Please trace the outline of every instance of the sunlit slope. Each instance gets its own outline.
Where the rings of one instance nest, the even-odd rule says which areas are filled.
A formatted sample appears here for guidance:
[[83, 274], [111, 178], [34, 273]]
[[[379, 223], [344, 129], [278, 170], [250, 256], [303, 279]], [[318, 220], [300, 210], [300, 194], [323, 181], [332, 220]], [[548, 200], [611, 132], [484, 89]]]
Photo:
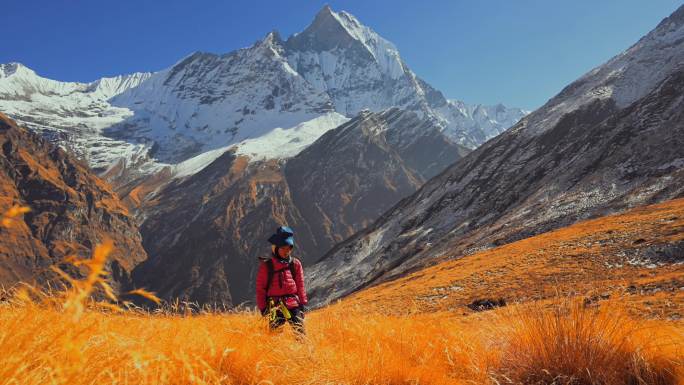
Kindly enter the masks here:
[[504, 300], [508, 303], [555, 297], [559, 295], [585, 295], [599, 299], [621, 295], [645, 314], [666, 316], [678, 320], [684, 313], [684, 199], [676, 199], [659, 204], [640, 207], [619, 215], [608, 216], [581, 222], [571, 226], [453, 260], [445, 261], [397, 279], [355, 293], [341, 301], [337, 306], [396, 314], [415, 312], [453, 311], [460, 314], [473, 312], [467, 305], [481, 299]]

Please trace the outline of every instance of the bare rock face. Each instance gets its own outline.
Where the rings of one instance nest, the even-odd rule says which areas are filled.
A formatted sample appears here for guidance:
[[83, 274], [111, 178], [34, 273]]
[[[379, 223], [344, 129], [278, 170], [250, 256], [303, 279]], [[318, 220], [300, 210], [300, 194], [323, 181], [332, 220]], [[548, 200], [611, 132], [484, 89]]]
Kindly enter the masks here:
[[0, 113], [0, 213], [4, 213], [12, 206], [18, 204], [28, 206], [33, 210], [8, 228], [0, 228], [0, 285], [10, 286], [20, 281], [43, 283], [54, 278], [49, 272], [49, 266], [75, 253], [81, 257], [89, 256], [93, 247], [107, 237], [114, 241], [115, 247], [107, 267], [111, 274], [111, 283], [118, 289], [125, 289], [131, 285], [130, 274], [134, 267], [147, 258], [136, 223], [111, 189], [109, 185], [91, 173], [88, 168], [60, 149], [38, 136], [18, 126], [4, 115]]
[[286, 163], [285, 172], [291, 190], [294, 203], [310, 227], [316, 244], [319, 257], [334, 245], [370, 224], [393, 204], [414, 192], [429, 178], [469, 152], [467, 148], [454, 143], [444, 135], [428, 120], [420, 119], [416, 113], [395, 108], [379, 113], [363, 112], [354, 119], [322, 136], [317, 142]]
[[579, 220], [621, 211], [631, 207], [679, 197], [684, 193], [684, 69], [684, 6], [631, 48], [571, 84], [545, 105], [499, 136], [489, 141], [425, 184], [419, 191], [395, 205], [372, 225], [334, 248], [318, 263], [306, 271], [312, 284], [312, 302], [322, 304], [371, 284], [392, 278], [442, 258], [454, 258], [479, 250], [496, 246], [570, 224]]
[[[200, 172], [182, 181], [174, 181], [160, 190], [151, 201], [146, 202], [146, 219], [141, 229], [145, 247], [152, 258], [135, 270], [134, 277], [137, 284], [149, 287], [165, 298], [179, 298], [219, 306], [226, 306], [246, 300], [252, 289], [257, 263], [257, 257], [269, 252], [265, 239], [280, 223], [288, 223], [298, 228], [302, 220], [292, 205], [289, 190], [278, 163], [274, 161], [250, 165], [246, 157], [238, 157], [232, 152], [227, 152]], [[302, 231], [302, 235], [298, 241], [298, 251], [306, 250], [306, 234]]]
[[145, 184], [127, 190], [125, 199], [139, 207], [145, 218], [141, 230], [150, 259], [134, 271], [136, 285], [148, 287], [168, 299], [179, 297], [187, 300], [220, 306], [253, 301], [257, 259], [270, 251], [266, 240], [278, 225], [287, 224], [296, 230], [296, 255], [306, 266], [316, 261], [336, 243], [365, 227], [393, 204], [417, 190], [426, 177], [470, 150], [450, 141], [438, 129], [412, 112], [392, 109], [381, 113], [364, 112], [349, 122], [325, 134], [300, 154], [287, 160], [253, 161], [230, 150], [201, 171], [186, 178], [168, 181], [161, 187]]

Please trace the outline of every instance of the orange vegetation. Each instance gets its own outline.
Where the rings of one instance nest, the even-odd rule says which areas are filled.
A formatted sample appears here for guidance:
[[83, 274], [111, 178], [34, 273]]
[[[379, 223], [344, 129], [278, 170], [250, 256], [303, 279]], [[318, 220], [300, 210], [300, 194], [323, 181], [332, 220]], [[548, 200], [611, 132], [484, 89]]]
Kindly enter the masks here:
[[[521, 296], [529, 302], [477, 313], [464, 312], [460, 304], [469, 295], [486, 293], [481, 288], [490, 277], [491, 293], [497, 294], [507, 279], [524, 280], [541, 285], [553, 271], [551, 261], [571, 270], [576, 265], [565, 260], [592, 261], [590, 239], [601, 239], [603, 233], [624, 227], [610, 239], [624, 246], [631, 234], [627, 228], [638, 223], [650, 243], [680, 238], [681, 201], [673, 202], [585, 223], [527, 240], [540, 249], [533, 256], [530, 243], [505, 246], [510, 272], [498, 259], [497, 249], [450, 261], [415, 274], [410, 280], [386, 283], [307, 315], [305, 341], [297, 342], [289, 325], [277, 332], [269, 332], [265, 320], [253, 312], [177, 314], [167, 311], [146, 312], [133, 307], [123, 311], [116, 303], [96, 302], [86, 296], [97, 286], [107, 289], [102, 268], [112, 245], [107, 243], [96, 248], [91, 259], [71, 261], [88, 269], [85, 279], [77, 281], [60, 272], [71, 285], [68, 292], [47, 297], [24, 287], [0, 304], [0, 384], [452, 384], [665, 385], [684, 384], [684, 324], [659, 317], [633, 317], [636, 301], [625, 301], [631, 294], [616, 295], [598, 302], [568, 296], [564, 301], [535, 296], [546, 292], [516, 281]], [[652, 268], [660, 275], [632, 275], [630, 267], [616, 267], [615, 279], [634, 279], [635, 285], [681, 279], [676, 266]], [[418, 296], [410, 297], [402, 287], [421, 284], [411, 289], [429, 291], [444, 283], [451, 284], [455, 276], [466, 289], [448, 291], [456, 297], [453, 303], [442, 298], [435, 304]], [[588, 273], [578, 276], [590, 282], [613, 282], [607, 277], [600, 281], [591, 264]], [[142, 290], [132, 293], [157, 301], [153, 294]], [[649, 227], [656, 217], [662, 219], [661, 226]], [[387, 290], [394, 284], [399, 300]], [[580, 278], [569, 278], [565, 283], [582, 283]], [[487, 271], [501, 271], [492, 277]], [[490, 264], [482, 258], [489, 254]]]
[[684, 199], [677, 199], [655, 205], [640, 207], [624, 213], [581, 222], [568, 227], [460, 258], [439, 263], [395, 280], [380, 284], [354, 294], [335, 306], [340, 306], [346, 311], [357, 309], [395, 314], [402, 314], [445, 310], [461, 314], [473, 312], [465, 306], [476, 299], [487, 298], [497, 299], [503, 298], [508, 302], [522, 302], [569, 295], [595, 296], [602, 298], [619, 295], [638, 313], [681, 319], [684, 313], [684, 256], [679, 256], [679, 263], [661, 263], [629, 257], [641, 250], [651, 248], [666, 248], [684, 241]]
[[16, 219], [18, 217], [25, 213], [30, 212], [30, 208], [23, 206], [15, 205], [10, 208], [7, 212], [0, 217], [0, 225], [7, 228], [11, 227]]
[[620, 304], [609, 304], [598, 310], [588, 310], [581, 301], [575, 301], [567, 305], [544, 310], [538, 306], [525, 307], [523, 311], [508, 312], [509, 316], [501, 319], [500, 324], [504, 331], [497, 333], [505, 337], [494, 375], [500, 380], [513, 379], [515, 383], [536, 384], [674, 384], [683, 382], [684, 348], [681, 329], [663, 322], [639, 322], [627, 316]]
[[223, 314], [204, 314], [187, 317], [170, 314], [150, 314], [131, 312], [112, 314], [102, 311], [88, 310], [76, 321], [61, 310], [16, 300], [0, 308], [0, 340], [4, 349], [0, 359], [1, 383], [38, 384], [436, 384], [491, 384], [512, 382], [530, 384], [684, 384], [681, 359], [684, 340], [682, 329], [661, 321], [633, 321], [617, 310], [604, 310], [570, 305], [549, 309], [538, 307], [484, 312], [465, 319], [441, 313], [402, 316], [359, 314], [350, 317], [327, 310], [313, 312], [306, 318], [307, 341], [297, 343], [290, 328], [270, 335], [263, 320], [254, 313]]

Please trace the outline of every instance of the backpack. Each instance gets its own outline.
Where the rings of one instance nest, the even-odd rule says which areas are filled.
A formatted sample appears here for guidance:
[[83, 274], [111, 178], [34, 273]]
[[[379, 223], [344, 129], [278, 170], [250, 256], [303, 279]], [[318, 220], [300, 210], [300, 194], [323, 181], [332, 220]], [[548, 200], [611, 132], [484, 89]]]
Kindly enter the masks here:
[[[270, 258], [265, 262], [267, 266], [268, 275], [267, 273], [267, 283], [265, 292], [268, 293], [274, 273], [274, 271], [273, 260]], [[295, 270], [295, 264], [296, 258], [292, 257], [292, 261], [288, 264], [288, 267], [295, 282], [296, 282], [295, 275], [296, 277]]]

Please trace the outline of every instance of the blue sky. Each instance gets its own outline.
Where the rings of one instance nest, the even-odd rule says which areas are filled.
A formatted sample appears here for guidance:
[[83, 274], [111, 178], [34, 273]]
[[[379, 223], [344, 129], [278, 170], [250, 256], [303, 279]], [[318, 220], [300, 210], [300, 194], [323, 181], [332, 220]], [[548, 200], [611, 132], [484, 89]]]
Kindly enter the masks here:
[[278, 30], [284, 38], [305, 28], [326, 2], [335, 10], [346, 10], [398, 46], [404, 60], [415, 72], [449, 97], [472, 103], [501, 103], [531, 109], [538, 107], [573, 80], [631, 45], [679, 6], [682, 0], [584, 0], [564, 1], [524, 0], [476, 1], [446, 0], [416, 1], [410, 0], [307, 1], [301, 0], [255, 1], [125, 0], [111, 1], [89, 0], [7, 0], [3, 6], [3, 29], [0, 62], [20, 61], [43, 76], [60, 80], [91, 81], [100, 77], [140, 71], [153, 71], [166, 68], [193, 51], [223, 53], [252, 44], [273, 29]]

